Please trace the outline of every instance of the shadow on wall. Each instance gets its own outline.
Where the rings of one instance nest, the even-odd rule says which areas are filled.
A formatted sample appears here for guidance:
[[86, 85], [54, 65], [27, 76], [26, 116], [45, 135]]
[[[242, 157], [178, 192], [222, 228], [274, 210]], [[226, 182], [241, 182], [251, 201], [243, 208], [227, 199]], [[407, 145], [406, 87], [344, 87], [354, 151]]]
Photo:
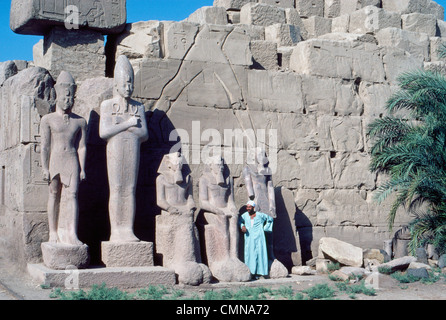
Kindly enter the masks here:
[[[88, 139], [86, 169], [87, 179], [81, 184], [79, 192], [79, 239], [90, 246], [91, 265], [102, 265], [101, 256], [101, 242], [110, 240], [110, 223], [108, 211], [109, 189], [107, 173], [106, 148], [106, 142], [99, 137], [99, 127], [100, 117], [97, 112], [91, 111], [88, 123]], [[171, 149], [177, 142], [169, 142], [169, 133], [175, 128], [164, 112], [156, 110], [152, 112], [145, 112], [149, 130], [149, 140], [141, 145], [140, 167], [136, 195], [135, 235], [142, 241], [155, 242], [155, 216], [161, 212], [157, 205], [156, 196], [156, 181], [158, 168], [165, 154], [169, 153]]]
[[313, 226], [310, 220], [305, 213], [298, 208], [296, 208], [296, 212], [294, 220], [299, 242], [300, 243], [301, 253], [302, 265], [305, 265], [307, 261], [313, 258], [311, 246], [313, 241]]

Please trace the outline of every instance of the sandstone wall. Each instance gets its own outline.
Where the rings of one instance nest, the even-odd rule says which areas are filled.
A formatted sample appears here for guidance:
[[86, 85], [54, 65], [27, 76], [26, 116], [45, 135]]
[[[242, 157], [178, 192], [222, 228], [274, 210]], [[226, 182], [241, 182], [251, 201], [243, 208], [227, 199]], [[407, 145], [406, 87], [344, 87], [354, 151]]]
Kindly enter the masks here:
[[[154, 241], [154, 216], [160, 212], [156, 205], [155, 186], [156, 172], [163, 155], [178, 146], [188, 153], [198, 204], [198, 181], [204, 164], [195, 159], [210, 146], [221, 147], [235, 180], [236, 203], [241, 207], [247, 200], [242, 173], [243, 165], [237, 159], [246, 159], [246, 149], [225, 148], [244, 133], [255, 132], [257, 140], [264, 147], [277, 167], [273, 179], [276, 189], [278, 216], [275, 225], [275, 247], [277, 257], [288, 266], [297, 265], [317, 254], [318, 240], [322, 237], [334, 237], [362, 247], [382, 248], [383, 240], [393, 237], [388, 231], [386, 219], [390, 202], [379, 207], [373, 200], [373, 194], [383, 177], [368, 172], [371, 142], [366, 135], [368, 123], [383, 115], [385, 102], [397, 88], [397, 76], [402, 72], [419, 68], [442, 68], [445, 64], [438, 59], [437, 48], [446, 41], [446, 28], [443, 8], [431, 0], [293, 0], [283, 1], [215, 0], [214, 6], [201, 8], [184, 21], [151, 21], [129, 24], [121, 34], [109, 36], [105, 52], [95, 51], [89, 68], [82, 67], [75, 111], [89, 121], [87, 179], [80, 191], [81, 220], [79, 231], [81, 239], [91, 245], [93, 260], [99, 257], [99, 242], [108, 238], [107, 202], [108, 192], [105, 162], [105, 143], [98, 137], [99, 102], [112, 96], [112, 80], [102, 76], [111, 72], [114, 58], [123, 53], [130, 58], [135, 70], [135, 97], [146, 105], [151, 138], [143, 146], [138, 192], [138, 210], [135, 231], [142, 240]], [[2, 173], [5, 177], [2, 187], [12, 193], [5, 194], [1, 219], [21, 213], [44, 214], [46, 197], [39, 184], [26, 176], [27, 184], [21, 178], [14, 191], [7, 186], [13, 170], [22, 170], [20, 162], [8, 163], [14, 157], [33, 157], [33, 150], [38, 153], [38, 140], [23, 142], [18, 135], [23, 131], [18, 124], [5, 127], [6, 121], [36, 108], [11, 107], [6, 81], [2, 87], [0, 132], [2, 140], [10, 143], [0, 149]], [[59, 68], [52, 70], [48, 61], [57, 61], [61, 39], [46, 39], [47, 43], [36, 45], [34, 65], [42, 64], [56, 79]], [[29, 198], [22, 199], [22, 190], [40, 189], [32, 195], [41, 206], [37, 208], [23, 206]], [[403, 211], [397, 216], [396, 227], [407, 224], [409, 216]], [[179, 144], [170, 134], [179, 129], [183, 136]], [[231, 139], [214, 140], [216, 131], [223, 139], [229, 132], [237, 134]], [[92, 56], [89, 47], [98, 45], [89, 41], [84, 57]], [[15, 82], [28, 68], [7, 81]], [[82, 47], [75, 46], [76, 56], [82, 56]], [[77, 65], [63, 65], [67, 69], [79, 70]], [[22, 99], [23, 93], [17, 92], [13, 99]], [[37, 120], [33, 130], [39, 130]]]

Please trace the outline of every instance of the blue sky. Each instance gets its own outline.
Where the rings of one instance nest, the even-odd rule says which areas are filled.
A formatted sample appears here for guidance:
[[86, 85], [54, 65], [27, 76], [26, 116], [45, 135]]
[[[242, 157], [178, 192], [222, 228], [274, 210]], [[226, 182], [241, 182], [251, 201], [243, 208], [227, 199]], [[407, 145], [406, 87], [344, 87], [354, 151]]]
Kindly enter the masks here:
[[[127, 0], [128, 22], [132, 22], [154, 20], [168, 20], [179, 21], [184, 19], [197, 9], [204, 6], [211, 6], [214, 0]], [[13, 60], [32, 60], [32, 46], [39, 41], [40, 37], [19, 35], [12, 32], [9, 27], [9, 13], [11, 0], [0, 0], [0, 32], [1, 36], [0, 45], [0, 61]], [[446, 6], [446, 0], [437, 0], [436, 2], [443, 6]]]
[[[180, 21], [186, 18], [197, 9], [204, 6], [213, 6], [213, 0], [127, 0], [127, 21], [132, 22], [154, 20], [167, 20]], [[11, 31], [9, 27], [9, 16], [11, 0], [0, 0], [0, 61], [15, 60], [32, 60], [32, 47], [42, 38], [37, 36], [28, 36], [16, 34]]]

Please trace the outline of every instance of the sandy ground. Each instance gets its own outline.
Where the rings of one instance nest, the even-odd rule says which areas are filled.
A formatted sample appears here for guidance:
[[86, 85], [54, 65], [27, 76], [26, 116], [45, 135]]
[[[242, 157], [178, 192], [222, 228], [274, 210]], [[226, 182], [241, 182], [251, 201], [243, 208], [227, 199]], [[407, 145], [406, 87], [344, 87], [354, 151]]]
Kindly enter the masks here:
[[[404, 284], [397, 281], [389, 276], [381, 276], [378, 285], [375, 296], [367, 296], [363, 294], [355, 294], [354, 300], [446, 300], [446, 277], [442, 276], [439, 281], [432, 284], [424, 284], [419, 282]], [[202, 296], [206, 291], [210, 290], [219, 291], [217, 290], [227, 289], [231, 291], [236, 291], [244, 287], [260, 287], [276, 289], [283, 287], [291, 287], [294, 292], [302, 291], [315, 286], [315, 285], [325, 283], [336, 289], [335, 282], [329, 279], [327, 275], [323, 274], [321, 275], [303, 276], [291, 275], [287, 278], [283, 279], [264, 279], [242, 283], [219, 283], [194, 287], [179, 285], [175, 286], [173, 289], [181, 290], [185, 292], [185, 297]], [[7, 266], [5, 262], [0, 257], [0, 300], [55, 300], [50, 298], [51, 289], [42, 289], [40, 284], [34, 283], [29, 276]], [[350, 296], [344, 292], [336, 290], [336, 296], [332, 299], [343, 300], [353, 300]]]

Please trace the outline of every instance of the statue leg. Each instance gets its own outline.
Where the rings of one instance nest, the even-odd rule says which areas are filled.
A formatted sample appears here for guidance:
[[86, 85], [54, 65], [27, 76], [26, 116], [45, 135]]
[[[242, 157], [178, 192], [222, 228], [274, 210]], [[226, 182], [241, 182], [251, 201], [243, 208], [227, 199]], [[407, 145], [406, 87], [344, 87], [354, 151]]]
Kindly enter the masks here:
[[135, 210], [136, 205], [135, 202], [135, 198], [133, 192], [133, 188], [128, 189], [123, 187], [112, 187], [111, 185], [110, 189], [109, 212], [110, 218], [111, 232], [110, 241], [115, 242], [138, 242], [139, 240], [134, 234], [133, 230]]
[[61, 185], [60, 181], [58, 177], [56, 177], [50, 182], [49, 187], [49, 196], [47, 209], [48, 213], [49, 235], [49, 242], [55, 243], [59, 242], [58, 231], [58, 226], [59, 210], [61, 195]]
[[69, 187], [63, 188], [64, 197], [66, 200], [66, 212], [63, 213], [65, 222], [66, 233], [66, 237], [65, 241], [70, 244], [80, 246], [84, 244], [78, 239], [77, 233], [79, 218], [78, 193], [78, 187], [79, 181], [77, 177], [73, 177]]
[[238, 260], [239, 239], [238, 222], [238, 216], [236, 215], [232, 215], [234, 216], [229, 217], [229, 234], [230, 240], [229, 244], [230, 252], [230, 257], [233, 258], [237, 258]]

